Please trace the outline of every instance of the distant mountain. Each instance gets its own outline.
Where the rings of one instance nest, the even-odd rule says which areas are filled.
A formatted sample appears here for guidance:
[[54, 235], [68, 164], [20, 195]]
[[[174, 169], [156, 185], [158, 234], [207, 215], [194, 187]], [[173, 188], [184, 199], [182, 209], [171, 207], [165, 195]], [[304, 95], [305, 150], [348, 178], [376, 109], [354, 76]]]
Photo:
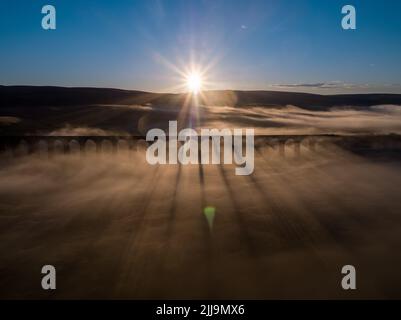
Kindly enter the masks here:
[[[38, 106], [70, 106], [105, 104], [138, 105], [150, 104], [162, 107], [172, 107], [182, 105], [186, 98], [186, 94], [170, 94], [103, 88], [88, 88], [82, 87], [78, 88], [26, 86], [0, 86], [0, 108], [17, 106], [21, 107]], [[240, 91], [223, 90], [219, 91], [207, 91], [202, 94], [200, 103], [207, 105], [226, 105], [238, 107], [251, 106], [271, 106], [275, 107], [293, 105], [307, 109], [317, 110], [343, 106], [364, 107], [383, 104], [401, 104], [401, 94], [358, 94], [336, 95], [320, 95], [303, 93], [270, 91]]]

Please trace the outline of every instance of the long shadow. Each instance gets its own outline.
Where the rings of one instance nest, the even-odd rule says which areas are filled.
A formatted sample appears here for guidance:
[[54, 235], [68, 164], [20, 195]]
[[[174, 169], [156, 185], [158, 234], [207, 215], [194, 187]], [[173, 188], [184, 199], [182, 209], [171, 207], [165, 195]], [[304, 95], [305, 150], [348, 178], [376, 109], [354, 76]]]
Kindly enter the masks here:
[[[336, 243], [341, 245], [341, 248], [345, 251], [351, 252], [350, 248], [346, 249], [346, 242], [344, 238], [343, 238], [332, 224], [322, 220], [318, 212], [305, 201], [305, 197], [300, 195], [305, 195], [303, 190], [300, 189], [293, 186], [292, 181], [283, 175], [281, 174], [276, 175], [278, 178], [294, 196], [299, 203], [302, 204], [302, 207], [312, 214], [312, 215], [321, 226], [324, 226], [325, 230]], [[317, 241], [307, 231], [307, 227], [300, 219], [293, 216], [292, 218], [298, 220], [294, 222], [301, 227], [303, 231], [303, 236], [307, 238], [309, 243], [314, 247], [317, 245]], [[336, 203], [336, 207], [340, 210], [347, 210], [341, 206], [341, 200], [337, 198], [330, 197], [328, 193], [328, 200], [332, 203]], [[281, 173], [273, 166], [271, 166], [269, 162], [266, 158], [262, 153], [258, 152], [261, 157], [266, 165], [268, 165], [270, 169], [277, 173]], [[260, 188], [266, 196], [268, 196], [264, 189]]]
[[218, 168], [223, 180], [224, 185], [229, 194], [230, 199], [233, 205], [235, 217], [240, 230], [242, 236], [251, 256], [256, 258], [260, 256], [253, 241], [249, 231], [245, 225], [245, 221], [243, 217], [246, 213], [241, 209], [236, 197], [235, 193], [228, 180], [226, 171], [224, 169], [223, 165], [219, 163]]
[[118, 289], [119, 282], [116, 283], [115, 280], [123, 280], [131, 270], [131, 264], [123, 268], [123, 262], [133, 249], [137, 241], [140, 236], [140, 231], [143, 225], [146, 215], [148, 211], [147, 209], [153, 200], [153, 196], [156, 186], [154, 182], [157, 178], [160, 173], [160, 167], [161, 166], [157, 165], [152, 173], [152, 177], [149, 184], [146, 189], [146, 190], [150, 192], [145, 192], [146, 196], [139, 210], [134, 211], [139, 213], [139, 215], [129, 232], [130, 236], [127, 240], [124, 248], [120, 252], [117, 265], [121, 272], [117, 272], [115, 277], [110, 282], [115, 285], [117, 285], [117, 291]]
[[[203, 164], [201, 162], [201, 155], [199, 151], [198, 168], [200, 169], [198, 170], [201, 192], [201, 206], [202, 222], [202, 227], [206, 245], [206, 267], [210, 280], [214, 275], [212, 268], [213, 252], [212, 240], [212, 235], [213, 231], [208, 224], [206, 218], [203, 214], [203, 210], [210, 204], [207, 203], [205, 187], [205, 177]], [[216, 289], [214, 283], [216, 282], [211, 280], [208, 285], [208, 296], [212, 297], [216, 296]]]
[[[308, 168], [310, 180], [309, 185], [315, 184], [320, 186], [320, 190], [324, 190], [328, 202], [336, 205], [332, 208], [332, 212], [343, 213], [336, 218], [331, 218], [332, 216], [323, 215], [315, 210], [311, 210], [315, 217], [330, 233], [336, 241], [344, 246], [347, 246], [347, 251], [354, 252], [353, 247], [348, 244], [358, 240], [353, 233], [345, 231], [352, 229], [362, 229], [365, 227], [372, 227], [375, 223], [376, 215], [372, 216], [371, 210], [366, 211], [356, 208], [345, 201], [341, 193], [334, 191], [325, 184], [321, 182], [320, 176], [327, 177], [328, 181], [339, 178], [336, 175], [317, 167], [315, 168]], [[360, 181], [364, 179], [369, 186], [369, 181], [366, 181], [366, 176], [361, 175], [359, 172], [353, 172], [355, 179], [354, 181]], [[386, 204], [385, 202], [380, 209], [382, 215], [385, 211], [390, 212], [385, 208]], [[365, 163], [362, 160], [355, 157], [351, 161], [357, 160], [357, 164]], [[343, 185], [349, 187], [348, 183]], [[373, 185], [375, 181], [372, 181]], [[338, 190], [342, 192], [344, 190]]]
[[[276, 203], [276, 202], [266, 190], [266, 188], [256, 177], [256, 171], [252, 174], [247, 176], [247, 178], [251, 185], [253, 186], [257, 193], [263, 200], [262, 202], [268, 211], [272, 213], [272, 216], [274, 224], [274, 229], [279, 232], [279, 235], [287, 240], [292, 240], [299, 241], [302, 239], [301, 235], [297, 229], [283, 217], [288, 217], [288, 213], [281, 209]], [[258, 149], [255, 149], [258, 156], [259, 152]], [[238, 150], [234, 150], [239, 157]]]
[[[310, 235], [307, 231], [307, 228], [304, 222], [298, 217], [293, 215], [290, 210], [285, 210], [276, 204], [276, 200], [271, 197], [270, 193], [266, 191], [266, 186], [261, 183], [259, 179], [252, 175], [249, 179], [251, 183], [255, 188], [260, 197], [264, 200], [263, 205], [268, 208], [272, 215], [274, 229], [283, 240], [285, 238], [288, 248], [295, 248], [293, 247], [301, 248], [305, 247], [315, 251], [317, 242]], [[278, 249], [282, 251], [284, 247]]]
[[[205, 184], [204, 170], [203, 165], [200, 160], [200, 155], [199, 158], [199, 163], [198, 168], [199, 168], [198, 172], [200, 184], [201, 194], [201, 214], [203, 215], [203, 211], [208, 205], [206, 197]], [[210, 254], [211, 248], [211, 238], [212, 230], [209, 229], [209, 226], [206, 219], [203, 217], [202, 222], [203, 220], [203, 226], [205, 237], [206, 242], [207, 240], [208, 246], [208, 251]]]
[[[130, 227], [129, 231], [130, 237], [126, 239], [125, 243], [116, 253], [116, 258], [113, 264], [113, 270], [108, 272], [105, 278], [102, 278], [102, 286], [98, 288], [96, 295], [100, 297], [111, 296], [113, 295], [115, 286], [124, 276], [124, 272], [128, 272], [129, 268], [124, 268], [122, 263], [129, 254], [140, 232], [148, 207], [152, 200], [155, 187], [154, 181], [159, 173], [159, 165], [153, 169], [152, 175], [146, 188], [147, 192], [139, 208], [134, 208], [128, 211], [135, 212], [135, 221]], [[100, 226], [96, 228], [95, 238], [76, 254], [73, 259], [63, 262], [63, 268], [66, 270], [77, 270], [76, 267], [80, 264], [83, 257], [91, 257], [96, 256], [98, 240], [97, 242], [98, 236], [104, 235], [107, 231], [113, 219], [111, 215], [101, 214], [99, 216], [107, 217]], [[61, 236], [67, 231], [66, 227], [76, 231], [75, 225], [82, 219], [82, 215], [77, 215], [62, 230]], [[64, 276], [65, 281], [67, 284], [69, 278], [75, 277], [73, 273], [70, 273]], [[106, 206], [101, 212], [102, 214], [108, 210]], [[131, 189], [134, 195], [137, 188], [136, 188]], [[92, 228], [86, 224], [85, 223], [85, 228]], [[133, 186], [138, 186], [141, 184], [138, 183]], [[116, 269], [120, 271], [122, 272], [116, 272]]]
[[180, 181], [182, 166], [180, 162], [178, 162], [178, 168], [174, 184], [174, 191], [170, 207], [168, 214], [169, 218], [168, 219], [168, 226], [166, 230], [166, 233], [165, 238], [167, 239], [165, 249], [167, 251], [169, 247], [172, 236], [173, 229], [176, 217], [177, 199], [178, 189]]

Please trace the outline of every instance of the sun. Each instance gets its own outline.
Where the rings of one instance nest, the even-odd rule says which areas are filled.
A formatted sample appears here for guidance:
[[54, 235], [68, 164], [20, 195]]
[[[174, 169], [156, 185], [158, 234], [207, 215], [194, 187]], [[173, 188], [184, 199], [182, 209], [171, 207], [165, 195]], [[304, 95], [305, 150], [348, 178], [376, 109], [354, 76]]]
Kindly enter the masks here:
[[188, 74], [186, 78], [186, 81], [187, 87], [190, 93], [197, 94], [201, 91], [203, 82], [201, 74], [197, 72], [193, 72], [189, 74]]

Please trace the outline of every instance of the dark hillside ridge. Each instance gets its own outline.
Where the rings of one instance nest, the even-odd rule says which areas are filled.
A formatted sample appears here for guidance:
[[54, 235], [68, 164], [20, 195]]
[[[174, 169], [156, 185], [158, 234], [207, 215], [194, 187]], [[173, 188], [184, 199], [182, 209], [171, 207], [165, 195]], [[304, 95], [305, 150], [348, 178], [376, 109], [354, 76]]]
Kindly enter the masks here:
[[[71, 106], [105, 104], [138, 105], [151, 104], [155, 106], [166, 107], [180, 106], [185, 102], [186, 94], [170, 94], [103, 88], [88, 88], [82, 87], [78, 88], [25, 86], [0, 86], [0, 107], [9, 107], [18, 106], [22, 107], [37, 106]], [[349, 106], [362, 108], [374, 105], [389, 104], [396, 104], [401, 105], [401, 94], [357, 94], [335, 95], [320, 95], [304, 93], [271, 91], [205, 91], [201, 103], [207, 105], [226, 105], [238, 107], [251, 106], [280, 106], [293, 105], [312, 110], [324, 110], [333, 107]]]

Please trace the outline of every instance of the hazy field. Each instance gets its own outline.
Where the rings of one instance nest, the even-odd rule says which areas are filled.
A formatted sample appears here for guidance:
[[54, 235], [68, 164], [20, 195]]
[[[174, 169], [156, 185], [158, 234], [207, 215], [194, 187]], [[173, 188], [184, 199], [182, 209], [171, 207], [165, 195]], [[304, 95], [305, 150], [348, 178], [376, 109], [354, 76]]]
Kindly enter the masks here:
[[[36, 155], [14, 159], [3, 157], [0, 172], [0, 273], [0, 297], [5, 298], [296, 298], [343, 298], [366, 297], [370, 298], [401, 297], [401, 283], [399, 279], [401, 238], [399, 234], [401, 226], [399, 187], [401, 182], [401, 170], [399, 161], [374, 162], [334, 148], [314, 152], [303, 151], [303, 158], [297, 160], [288, 155], [285, 161], [263, 149], [256, 155], [254, 175], [247, 177], [235, 176], [233, 167], [228, 165], [150, 166], [145, 162], [144, 152], [95, 155], [60, 155], [47, 160]], [[40, 268], [47, 263], [55, 265], [58, 273], [57, 290], [51, 293], [40, 289]], [[341, 267], [346, 264], [355, 264], [358, 274], [356, 293], [345, 292], [340, 288]], [[215, 206], [216, 214], [213, 229], [209, 230], [203, 211], [206, 206]]]

